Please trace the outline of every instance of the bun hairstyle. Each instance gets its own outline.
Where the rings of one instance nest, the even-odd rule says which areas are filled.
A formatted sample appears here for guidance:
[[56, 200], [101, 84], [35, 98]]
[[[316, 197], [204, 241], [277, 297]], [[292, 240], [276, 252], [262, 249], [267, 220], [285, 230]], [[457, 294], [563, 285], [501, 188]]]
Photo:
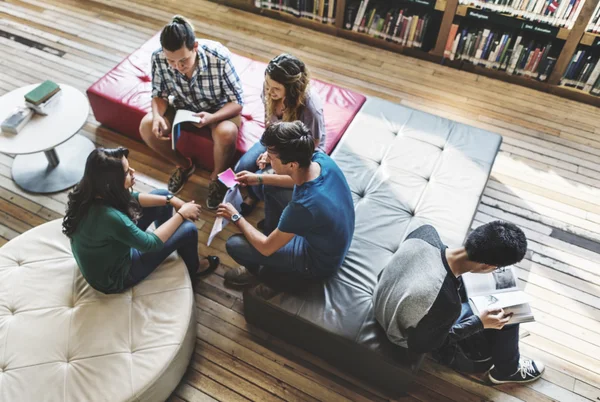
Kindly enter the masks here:
[[[285, 90], [283, 121], [290, 122], [297, 120], [301, 109], [305, 104], [306, 95], [309, 88], [310, 75], [307, 67], [302, 61], [293, 55], [284, 53], [277, 56], [268, 63], [266, 70], [266, 74], [273, 80], [284, 86]], [[265, 121], [270, 121], [273, 114], [274, 108], [273, 101], [265, 93], [266, 105], [266, 117]]]
[[261, 144], [268, 148], [268, 150], [277, 155], [283, 164], [293, 162], [297, 162], [301, 168], [306, 168], [310, 165], [315, 148], [314, 139], [309, 130], [301, 121], [295, 121], [293, 122], [281, 122], [270, 125], [265, 131], [261, 139]]
[[180, 49], [184, 46], [189, 50], [193, 50], [196, 38], [195, 37], [193, 25], [186, 19], [180, 15], [176, 15], [172, 19], [163, 29], [160, 36], [161, 45], [163, 49], [174, 52]]

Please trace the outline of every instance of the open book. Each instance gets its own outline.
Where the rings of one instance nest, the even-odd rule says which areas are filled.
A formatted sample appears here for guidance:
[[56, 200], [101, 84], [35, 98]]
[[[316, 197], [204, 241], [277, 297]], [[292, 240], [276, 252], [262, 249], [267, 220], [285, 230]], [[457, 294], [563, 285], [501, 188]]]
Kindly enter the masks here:
[[529, 304], [527, 296], [524, 292], [518, 289], [516, 277], [512, 267], [504, 267], [487, 274], [481, 274], [467, 273], [462, 275], [464, 285], [469, 302], [474, 314], [479, 315], [483, 310], [504, 309], [506, 314], [512, 313], [513, 314], [508, 324], [514, 324], [535, 321]]
[[202, 118], [194, 116], [197, 113], [192, 111], [186, 110], [181, 109], [176, 112], [172, 126], [171, 139], [172, 145], [172, 149], [176, 151], [176, 144], [180, 136], [180, 123], [188, 122], [199, 123]]

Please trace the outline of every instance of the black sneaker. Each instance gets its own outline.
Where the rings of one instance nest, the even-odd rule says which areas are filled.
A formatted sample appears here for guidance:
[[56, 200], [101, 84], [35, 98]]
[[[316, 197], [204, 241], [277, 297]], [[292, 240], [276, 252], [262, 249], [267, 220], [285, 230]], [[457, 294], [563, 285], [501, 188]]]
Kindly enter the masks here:
[[228, 270], [224, 275], [224, 279], [227, 284], [235, 286], [245, 286], [253, 284], [257, 281], [256, 277], [251, 273], [243, 266], [239, 266], [239, 267]]
[[168, 189], [170, 193], [175, 194], [179, 193], [190, 176], [194, 173], [195, 169], [195, 164], [190, 161], [190, 166], [187, 168], [180, 167], [178, 166], [171, 176], [168, 183]]
[[545, 368], [544, 364], [541, 362], [537, 362], [529, 359], [521, 358], [519, 362], [519, 367], [517, 371], [511, 375], [501, 375], [493, 366], [489, 373], [489, 379], [494, 384], [517, 383], [526, 383], [534, 381], [540, 378]]
[[225, 195], [227, 191], [227, 187], [218, 180], [210, 181], [208, 192], [208, 197], [206, 203], [208, 209], [214, 210], [218, 208], [219, 204], [221, 204]]

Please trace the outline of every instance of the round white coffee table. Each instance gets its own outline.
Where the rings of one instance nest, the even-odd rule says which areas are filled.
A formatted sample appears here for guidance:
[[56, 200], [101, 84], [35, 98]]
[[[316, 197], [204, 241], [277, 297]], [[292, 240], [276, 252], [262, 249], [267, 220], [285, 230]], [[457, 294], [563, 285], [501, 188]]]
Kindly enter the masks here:
[[[51, 193], [66, 189], [76, 184], [83, 176], [86, 159], [95, 146], [89, 139], [76, 134], [84, 125], [89, 113], [89, 104], [85, 94], [68, 85], [60, 84], [61, 90], [60, 98], [49, 108], [47, 117], [36, 113], [18, 134], [0, 132], [0, 153], [17, 155], [14, 160], [12, 168], [13, 180], [24, 190], [35, 193]], [[16, 107], [24, 105], [24, 95], [39, 84], [35, 84], [14, 90], [0, 97], [0, 121], [4, 120]]]

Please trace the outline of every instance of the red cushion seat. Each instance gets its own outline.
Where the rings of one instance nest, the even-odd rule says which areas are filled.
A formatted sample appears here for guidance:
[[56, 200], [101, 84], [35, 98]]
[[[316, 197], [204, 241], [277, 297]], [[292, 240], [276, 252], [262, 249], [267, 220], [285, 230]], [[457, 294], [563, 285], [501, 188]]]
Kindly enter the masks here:
[[[158, 33], [90, 87], [87, 92], [95, 117], [100, 123], [132, 138], [140, 140], [139, 125], [143, 116], [151, 110], [151, 53], [160, 47]], [[264, 109], [260, 96], [264, 79], [265, 64], [232, 53], [232, 61], [243, 84], [245, 106], [242, 111], [242, 122], [237, 142], [236, 160], [259, 140], [264, 130]], [[364, 95], [317, 80], [312, 80], [311, 83], [323, 100], [327, 136], [326, 151], [331, 153], [354, 117], [366, 99]], [[211, 136], [208, 129], [194, 129], [191, 133], [184, 130], [184, 134], [178, 143], [178, 150], [183, 154], [194, 159], [202, 167], [212, 171], [214, 165]]]

